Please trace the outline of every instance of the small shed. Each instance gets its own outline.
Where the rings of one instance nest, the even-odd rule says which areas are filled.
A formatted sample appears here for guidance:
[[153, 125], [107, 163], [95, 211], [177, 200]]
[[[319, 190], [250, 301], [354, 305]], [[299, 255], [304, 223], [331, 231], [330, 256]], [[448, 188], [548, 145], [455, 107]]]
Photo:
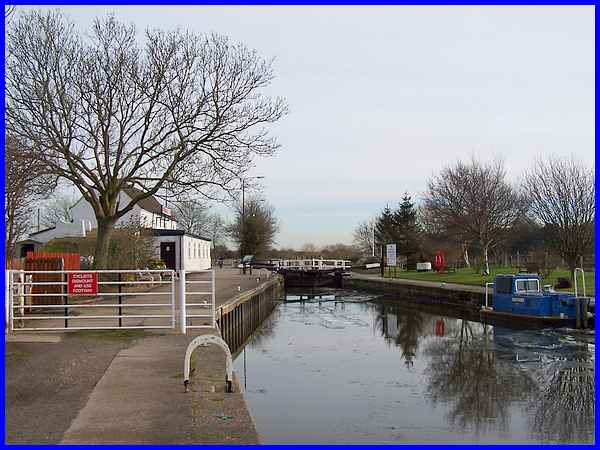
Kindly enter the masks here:
[[212, 240], [207, 238], [180, 230], [154, 229], [154, 234], [158, 242], [156, 252], [158, 257], [165, 262], [167, 269], [178, 270], [205, 270], [211, 268], [211, 248]]

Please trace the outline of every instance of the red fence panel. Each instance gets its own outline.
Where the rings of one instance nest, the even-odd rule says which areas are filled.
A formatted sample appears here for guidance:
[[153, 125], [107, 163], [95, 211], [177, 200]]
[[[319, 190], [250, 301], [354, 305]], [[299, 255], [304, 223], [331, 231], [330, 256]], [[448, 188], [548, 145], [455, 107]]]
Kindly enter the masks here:
[[[28, 252], [26, 258], [27, 259], [51, 259], [61, 258], [64, 262], [64, 270], [80, 270], [80, 253], [44, 252]], [[54, 270], [52, 269], [36, 269], [39, 270]]]
[[[58, 294], [55, 296], [28, 296], [26, 303], [33, 305], [63, 305], [66, 286], [61, 283], [66, 282], [66, 274], [61, 274], [34, 273], [26, 275], [26, 279], [30, 279], [34, 283], [49, 283], [56, 282], [56, 284], [44, 285], [34, 285], [25, 290], [29, 294]], [[79, 253], [28, 252], [25, 261], [23, 269], [27, 271], [49, 271], [72, 270], [80, 270], [80, 257]]]

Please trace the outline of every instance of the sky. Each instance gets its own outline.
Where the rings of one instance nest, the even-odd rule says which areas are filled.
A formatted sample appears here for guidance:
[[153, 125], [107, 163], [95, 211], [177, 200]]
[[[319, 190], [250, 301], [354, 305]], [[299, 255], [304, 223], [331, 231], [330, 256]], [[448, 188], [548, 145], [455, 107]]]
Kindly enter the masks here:
[[[418, 202], [424, 194], [427, 180], [443, 167], [475, 155], [484, 160], [498, 156], [504, 159], [509, 177], [514, 182], [543, 155], [571, 156], [594, 165], [594, 6], [527, 7], [353, 6], [168, 6], [61, 6], [82, 30], [89, 30], [94, 18], [113, 11], [120, 19], [135, 23], [140, 33], [146, 28], [181, 29], [224, 34], [257, 50], [262, 57], [274, 58], [275, 79], [265, 93], [286, 98], [291, 113], [270, 129], [282, 146], [275, 156], [257, 159], [253, 175], [264, 176], [261, 196], [274, 206], [281, 225], [277, 246], [300, 248], [305, 242], [319, 245], [352, 242], [352, 232], [360, 222], [375, 216], [387, 204], [395, 207], [406, 191]], [[216, 208], [227, 216], [231, 214], [225, 207]]]

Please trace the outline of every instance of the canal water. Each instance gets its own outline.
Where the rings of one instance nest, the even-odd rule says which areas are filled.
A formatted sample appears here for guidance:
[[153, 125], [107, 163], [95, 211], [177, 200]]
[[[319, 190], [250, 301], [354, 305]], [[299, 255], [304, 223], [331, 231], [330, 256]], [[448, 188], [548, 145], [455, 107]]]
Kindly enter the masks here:
[[496, 327], [451, 316], [449, 312], [435, 314], [400, 301], [352, 291], [326, 290], [321, 298], [298, 303], [299, 295], [288, 295], [289, 302], [282, 302], [256, 331], [233, 363], [245, 388], [245, 396], [262, 443], [475, 443], [594, 442], [594, 335], [574, 335], [564, 331], [519, 331]]

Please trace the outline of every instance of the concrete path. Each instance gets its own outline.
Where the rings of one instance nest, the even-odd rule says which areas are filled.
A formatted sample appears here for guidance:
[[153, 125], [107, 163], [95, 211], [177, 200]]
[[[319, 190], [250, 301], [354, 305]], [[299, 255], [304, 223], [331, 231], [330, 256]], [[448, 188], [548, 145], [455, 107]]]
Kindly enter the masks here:
[[215, 347], [199, 348], [195, 359], [196, 365], [190, 393], [183, 393], [183, 356], [192, 336], [170, 334], [166, 336], [148, 337], [118, 354], [63, 437], [62, 443], [73, 444], [184, 444], [207, 443], [257, 443], [257, 433], [238, 386], [234, 393], [224, 393], [224, 354]]
[[[37, 428], [35, 421], [12, 421], [9, 433], [18, 437], [18, 442], [26, 443], [57, 442], [54, 437], [58, 434], [61, 442], [83, 444], [106, 443], [151, 443], [155, 444], [230, 443], [257, 443], [258, 439], [254, 424], [238, 387], [234, 393], [224, 393], [224, 356], [221, 350], [213, 346], [197, 349], [195, 353], [195, 371], [191, 381], [191, 392], [185, 394], [183, 388], [183, 366], [185, 351], [189, 342], [199, 333], [178, 334], [177, 328], [140, 333], [135, 340], [119, 349], [105, 371], [99, 372], [88, 397], [81, 397], [82, 391], [78, 391], [78, 401], [68, 401], [68, 394], [48, 402], [36, 402], [36, 398], [16, 398], [24, 412], [35, 408], [40, 419], [52, 433], [27, 440], [28, 431]], [[241, 293], [249, 291], [271, 277], [264, 272], [243, 275], [236, 269], [216, 269], [216, 306], [223, 305]], [[68, 362], [74, 349], [62, 342], [35, 345], [55, 345], [54, 355]], [[68, 385], [71, 381], [62, 379], [62, 365], [58, 365], [56, 374], [43, 374], [57, 379], [56, 384]], [[130, 296], [126, 302], [161, 302], [165, 300], [148, 300], [154, 296]], [[114, 314], [114, 308], [94, 308], [94, 314]], [[16, 374], [23, 362], [15, 358], [14, 365], [9, 370]], [[61, 410], [62, 421], [49, 421], [56, 410]], [[52, 336], [90, 334], [94, 332], [56, 333]], [[23, 357], [35, 366], [36, 353]], [[157, 319], [127, 319], [139, 324]], [[115, 336], [128, 334], [127, 330], [114, 330]], [[98, 323], [112, 323], [115, 319], [98, 319]], [[160, 285], [155, 291], [168, 290], [168, 285]], [[61, 430], [54, 429], [64, 423], [69, 425]], [[6, 347], [24, 344], [7, 342]], [[22, 381], [14, 379], [17, 388]], [[110, 337], [112, 331], [101, 332]], [[152, 314], [152, 306], [145, 312]], [[59, 352], [64, 344], [65, 353]], [[9, 404], [7, 414], [12, 412]], [[157, 312], [165, 307], [156, 307]]]
[[375, 280], [382, 282], [393, 284], [411, 285], [414, 286], [431, 287], [440, 288], [453, 291], [459, 291], [479, 293], [485, 293], [485, 288], [481, 286], [460, 284], [443, 282], [437, 282], [396, 278], [383, 278], [378, 275], [364, 274], [353, 272], [351, 277], [355, 279]]

